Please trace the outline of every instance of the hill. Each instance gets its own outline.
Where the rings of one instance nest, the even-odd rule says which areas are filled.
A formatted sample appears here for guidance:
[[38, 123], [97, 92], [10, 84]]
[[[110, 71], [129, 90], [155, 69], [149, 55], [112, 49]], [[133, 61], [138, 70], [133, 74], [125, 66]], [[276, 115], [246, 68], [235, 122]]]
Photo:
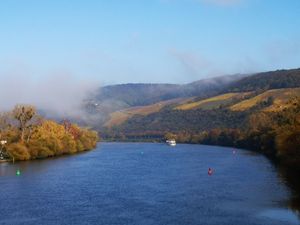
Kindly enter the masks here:
[[265, 90], [285, 88], [291, 88], [300, 87], [300, 69], [294, 69], [290, 70], [280, 70], [261, 73], [258, 73], [251, 76], [245, 77], [241, 79], [238, 81], [234, 82], [224, 89], [223, 92], [243, 92], [254, 91]]
[[[120, 124], [135, 116], [147, 116], [153, 113], [157, 113], [169, 107], [168, 100], [183, 98], [194, 98], [183, 104], [175, 105], [177, 110], [192, 110], [196, 109], [211, 110], [222, 108], [226, 108], [230, 105], [238, 104], [242, 100], [261, 94], [267, 90], [300, 87], [300, 69], [295, 69], [291, 70], [280, 70], [254, 74], [224, 76], [201, 80], [187, 84], [125, 84], [106, 86], [100, 88], [84, 102], [83, 107], [86, 114], [82, 119], [75, 120], [83, 125], [91, 126], [100, 131], [106, 130], [107, 127], [112, 127]], [[246, 101], [231, 108], [230, 111], [234, 111], [243, 105], [250, 104], [250, 101]], [[256, 99], [251, 100], [261, 102]], [[140, 113], [144, 111], [150, 113]], [[280, 104], [279, 99], [276, 103]], [[260, 96], [258, 98], [262, 98], [265, 96]]]
[[114, 112], [110, 114], [110, 119], [106, 122], [104, 126], [106, 127], [110, 127], [122, 124], [124, 122], [135, 115], [140, 115], [145, 116], [159, 111], [164, 107], [168, 105], [183, 103], [189, 101], [190, 101], [194, 98], [177, 98], [175, 99], [174, 99], [163, 101], [153, 104], [145, 106], [142, 106], [132, 107], [122, 110]]
[[231, 75], [229, 76], [224, 76], [201, 80], [187, 84], [133, 84], [125, 84], [105, 86], [100, 88], [84, 102], [83, 106], [86, 113], [85, 117], [85, 121], [80, 121], [84, 124], [100, 128], [104, 125], [110, 124], [109, 120], [112, 118], [120, 118], [122, 117], [127, 118], [123, 112], [126, 109], [133, 107], [138, 107], [150, 105], [178, 98], [187, 98], [196, 96], [199, 98], [206, 98], [215, 95], [224, 89], [223, 88], [232, 82], [244, 77], [244, 75]]
[[182, 104], [176, 107], [175, 109], [182, 110], [189, 110], [199, 108], [206, 110], [215, 109], [229, 104], [235, 101], [237, 101], [241, 99], [244, 99], [252, 93], [250, 92], [246, 92], [244, 93], [229, 93], [205, 99], [199, 101], [195, 101], [184, 104]]
[[289, 107], [289, 100], [296, 96], [300, 96], [300, 88], [287, 88], [285, 89], [279, 89], [269, 90], [263, 93], [251, 98], [240, 102], [231, 106], [230, 109], [234, 111], [244, 111], [256, 106], [259, 104], [264, 103], [268, 104], [270, 101], [270, 105], [262, 110], [272, 112], [277, 111], [281, 111], [285, 108]]
[[94, 101], [100, 103], [109, 99], [122, 102], [126, 105], [131, 106], [140, 106], [147, 105], [171, 99], [177, 98], [197, 96], [204, 96], [206, 97], [217, 93], [223, 89], [227, 85], [234, 81], [238, 80], [246, 75], [230, 75], [228, 76], [223, 76], [200, 80], [195, 82], [180, 85], [178, 84], [145, 84], [133, 83], [116, 85], [106, 86], [99, 89], [93, 98]]
[[[171, 131], [177, 132], [181, 130], [196, 132], [218, 128], [238, 128], [245, 127], [247, 123], [247, 120], [251, 114], [262, 112], [269, 112], [282, 111], [286, 108], [291, 107], [290, 101], [296, 97], [300, 97], [300, 88], [290, 88], [286, 89], [276, 89], [267, 91], [257, 95], [254, 93], [247, 92], [243, 93], [230, 93], [216, 96], [198, 101], [182, 104], [179, 102], [171, 107], [167, 107], [144, 114], [132, 110], [130, 117], [127, 117], [115, 124], [116, 124], [115, 130], [126, 134], [135, 135], [139, 133], [144, 134], [148, 132], [160, 134]], [[147, 107], [142, 107], [138, 110], [145, 110]], [[164, 104], [168, 105], [168, 101]]]

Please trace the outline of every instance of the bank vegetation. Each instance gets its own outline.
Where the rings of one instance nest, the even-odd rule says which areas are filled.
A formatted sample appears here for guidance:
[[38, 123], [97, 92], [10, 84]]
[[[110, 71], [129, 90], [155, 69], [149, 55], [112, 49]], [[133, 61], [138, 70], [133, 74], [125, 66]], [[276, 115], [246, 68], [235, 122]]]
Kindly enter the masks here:
[[12, 111], [0, 113], [0, 160], [25, 160], [38, 159], [68, 154], [72, 154], [88, 150], [95, 148], [99, 138], [97, 132], [84, 128], [79, 127], [78, 125], [74, 124], [67, 120], [64, 120], [59, 123], [55, 121], [46, 119], [39, 115], [38, 115], [35, 107], [30, 105], [17, 105]]

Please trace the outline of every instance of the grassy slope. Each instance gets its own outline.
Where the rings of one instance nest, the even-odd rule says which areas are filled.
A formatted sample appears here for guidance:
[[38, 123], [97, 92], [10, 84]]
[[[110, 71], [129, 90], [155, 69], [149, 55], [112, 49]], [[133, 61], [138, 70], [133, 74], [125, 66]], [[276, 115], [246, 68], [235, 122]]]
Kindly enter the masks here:
[[292, 97], [296, 96], [300, 96], [300, 88], [287, 88], [285, 89], [279, 89], [269, 90], [263, 93], [245, 100], [245, 98], [249, 97], [253, 92], [228, 93], [209, 98], [199, 101], [193, 101], [194, 98], [178, 98], [170, 100], [160, 102], [146, 106], [132, 107], [121, 111], [117, 111], [110, 114], [110, 119], [105, 123], [105, 127], [109, 128], [120, 125], [129, 119], [136, 115], [147, 116], [154, 113], [158, 112], [166, 106], [174, 104], [177, 105], [173, 108], [176, 110], [182, 110], [186, 111], [198, 109], [206, 110], [210, 110], [217, 109], [222, 105], [227, 107], [233, 111], [246, 111], [271, 97], [273, 98], [273, 104], [263, 109], [263, 111], [278, 111], [283, 109], [289, 106], [288, 102]]
[[198, 108], [206, 110], [210, 110], [213, 109], [218, 108], [222, 105], [229, 104], [233, 101], [235, 100], [242, 99], [251, 93], [252, 92], [246, 92], [244, 93], [229, 93], [221, 95], [199, 101], [192, 102], [180, 105], [176, 107], [175, 108], [175, 109], [182, 110], [190, 110]]
[[300, 96], [300, 88], [286, 88], [284, 89], [277, 89], [269, 90], [263, 93], [249, 99], [245, 100], [242, 101], [230, 107], [231, 111], [244, 111], [249, 109], [264, 101], [267, 101], [269, 97], [273, 97], [273, 104], [270, 106], [264, 109], [264, 111], [270, 111], [268, 112], [274, 111], [278, 111], [288, 107], [288, 102], [292, 97], [296, 96]]
[[185, 102], [193, 100], [193, 98], [176, 98], [171, 100], [163, 101], [153, 104], [145, 106], [132, 107], [121, 111], [117, 111], [110, 114], [110, 119], [105, 124], [106, 127], [110, 127], [122, 124], [124, 122], [130, 118], [135, 115], [140, 115], [145, 116], [159, 111], [164, 107], [168, 105], [175, 104], [181, 104]]

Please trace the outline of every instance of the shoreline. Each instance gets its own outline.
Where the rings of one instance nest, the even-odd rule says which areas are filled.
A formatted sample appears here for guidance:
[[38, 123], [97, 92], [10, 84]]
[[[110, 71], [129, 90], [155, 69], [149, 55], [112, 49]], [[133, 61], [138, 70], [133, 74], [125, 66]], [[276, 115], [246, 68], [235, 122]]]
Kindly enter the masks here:
[[3, 160], [0, 160], [0, 163], [11, 162], [13, 160], [7, 159]]
[[[67, 157], [73, 155], [83, 154], [88, 152], [91, 151], [95, 150], [98, 147], [96, 147], [92, 149], [87, 149], [82, 151], [71, 153], [66, 153], [58, 155], [48, 156], [47, 157], [35, 158], [27, 160], [16, 160], [14, 161], [10, 159], [2, 160], [0, 160], [0, 163], [5, 163], [5, 162], [9, 163], [14, 162], [12, 163], [21, 162], [26, 162], [42, 160], [57, 159], [55, 158]], [[102, 142], [103, 141], [99, 142], [98, 143], [98, 144]]]

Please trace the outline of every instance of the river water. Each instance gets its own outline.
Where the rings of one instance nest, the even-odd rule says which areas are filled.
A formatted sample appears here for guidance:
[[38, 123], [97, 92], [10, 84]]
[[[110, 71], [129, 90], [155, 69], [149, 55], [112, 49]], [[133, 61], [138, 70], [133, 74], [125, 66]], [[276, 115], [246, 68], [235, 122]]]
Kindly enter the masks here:
[[[63, 224], [144, 225], [239, 225], [279, 225], [300, 224], [299, 216], [296, 211], [289, 208], [289, 201], [292, 196], [291, 192], [272, 164], [264, 156], [237, 149], [198, 145], [179, 145], [172, 147], [162, 144], [138, 143], [100, 143], [95, 150], [75, 155], [43, 160], [37, 160], [29, 162], [19, 162], [14, 164], [0, 163], [0, 224], [6, 225], [23, 224], [37, 225], [46, 224]], [[208, 167], [213, 169], [213, 175], [208, 176]], [[16, 174], [19, 169], [20, 175]]]

